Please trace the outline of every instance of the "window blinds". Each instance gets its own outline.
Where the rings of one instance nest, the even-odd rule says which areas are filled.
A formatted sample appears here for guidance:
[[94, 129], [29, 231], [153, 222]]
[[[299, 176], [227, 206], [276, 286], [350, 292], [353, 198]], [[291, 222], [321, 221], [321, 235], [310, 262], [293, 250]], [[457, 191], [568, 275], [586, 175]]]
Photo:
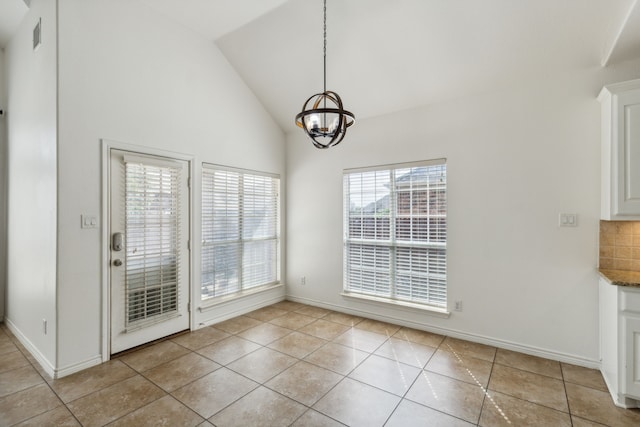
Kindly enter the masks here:
[[179, 185], [181, 169], [177, 167], [145, 164], [125, 158], [125, 211], [126, 247], [125, 288], [126, 326], [154, 323], [177, 314], [179, 295], [178, 279], [180, 270], [179, 235], [180, 226]]
[[245, 290], [276, 283], [279, 279], [278, 259], [279, 255], [279, 178], [269, 175], [221, 167], [207, 166], [203, 168], [202, 180], [202, 298], [204, 299], [237, 293]]
[[446, 164], [443, 160], [415, 164], [390, 166], [386, 169], [378, 168], [370, 170], [345, 171], [344, 177], [345, 273], [345, 291], [385, 298], [442, 307], [446, 307], [446, 239], [447, 217], [446, 194]]

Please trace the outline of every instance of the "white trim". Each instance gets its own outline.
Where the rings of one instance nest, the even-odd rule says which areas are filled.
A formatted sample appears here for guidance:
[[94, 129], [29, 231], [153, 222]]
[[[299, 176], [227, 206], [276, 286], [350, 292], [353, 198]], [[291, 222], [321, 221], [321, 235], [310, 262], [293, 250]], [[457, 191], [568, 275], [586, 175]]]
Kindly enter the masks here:
[[487, 345], [535, 356], [594, 369], [600, 369], [600, 361], [579, 356], [522, 344], [481, 335], [473, 334], [447, 328], [443, 328], [398, 318], [393, 316], [381, 315], [377, 312], [348, 308], [339, 305], [327, 303], [311, 299], [298, 297], [287, 295], [285, 299], [319, 307], [357, 316], [368, 318], [420, 330]]
[[202, 168], [204, 169], [225, 171], [246, 174], [256, 175], [269, 177], [274, 178], [281, 179], [280, 174], [268, 172], [236, 167], [217, 164], [205, 162], [202, 162]]
[[200, 312], [206, 312], [215, 308], [216, 309], [247, 297], [272, 290], [278, 288], [283, 288], [284, 284], [282, 282], [258, 288], [251, 288], [247, 290], [217, 298], [212, 298], [207, 300], [201, 301], [202, 305], [198, 306], [197, 309]]
[[354, 173], [366, 172], [382, 170], [395, 169], [399, 169], [416, 167], [420, 167], [440, 165], [448, 163], [446, 158], [440, 158], [438, 159], [434, 159], [428, 160], [407, 162], [401, 163], [394, 163], [390, 164], [378, 165], [368, 167], [364, 167], [348, 168], [343, 170], [343, 175]]
[[[198, 324], [198, 328], [215, 324], [250, 312], [285, 300], [285, 295], [278, 295], [276, 296], [247, 306], [243, 306], [235, 310], [227, 312], [223, 315], [208, 319]], [[237, 299], [226, 301], [226, 304], [239, 301]], [[222, 303], [215, 306], [216, 308], [225, 303]], [[213, 306], [206, 308], [213, 308]]]
[[8, 328], [26, 349], [36, 360], [42, 368], [52, 379], [56, 379], [56, 370], [54, 366], [39, 350], [17, 327], [9, 318], [5, 317], [5, 322]]
[[153, 157], [137, 155], [135, 154], [125, 154], [123, 157], [125, 163], [129, 163], [143, 165], [148, 165], [158, 167], [167, 167], [176, 168], [182, 170], [184, 163], [184, 161], [177, 160], [173, 158], [166, 158], [168, 157], [154, 155]]
[[[202, 177], [202, 163], [199, 161], [194, 161], [190, 168], [189, 191], [190, 202], [192, 209], [190, 215], [191, 222], [190, 227], [190, 242], [189, 247], [191, 272], [190, 277], [191, 282], [189, 311], [191, 330], [194, 330], [198, 328], [197, 310], [195, 308], [200, 300], [201, 294], [201, 245], [194, 242], [201, 242], [201, 215], [202, 195], [201, 190], [202, 180], [194, 177]], [[198, 236], [196, 241], [194, 236]]]
[[[439, 312], [448, 315], [446, 303], [448, 289], [447, 268], [447, 239], [448, 219], [446, 196], [447, 192], [446, 175], [447, 167], [446, 158], [425, 161], [374, 166], [370, 168], [344, 169], [343, 175], [343, 296], [354, 297], [359, 293], [365, 299], [381, 302], [401, 301], [416, 308], [422, 303], [402, 296], [402, 291], [426, 291], [422, 298], [425, 307], [440, 308]], [[405, 175], [397, 177], [398, 172], [410, 168], [427, 168], [426, 188], [431, 206], [431, 176], [439, 176], [440, 182], [436, 187], [444, 191], [444, 201], [437, 195], [434, 213], [427, 207], [426, 215], [409, 213], [407, 218], [424, 218], [428, 221], [418, 227], [422, 232], [430, 231], [432, 219], [438, 219], [435, 234], [440, 237], [414, 237], [414, 227], [410, 226], [408, 241], [398, 235], [398, 219], [406, 218], [406, 213], [400, 212], [398, 205], [399, 194], [412, 194], [416, 189], [411, 178], [408, 193], [397, 187]], [[424, 271], [416, 272], [411, 268], [405, 273], [407, 266], [402, 264], [401, 250], [407, 249], [437, 249], [433, 253], [427, 251]], [[386, 214], [382, 217], [388, 221], [385, 232], [386, 236], [378, 235], [378, 203], [387, 198]], [[375, 288], [379, 285], [384, 290], [378, 297], [367, 292], [365, 288]], [[361, 231], [352, 232], [352, 220], [360, 223]], [[426, 279], [426, 283], [413, 285], [413, 277]], [[405, 262], [419, 262], [410, 251]], [[408, 283], [401, 284], [397, 278], [409, 274]], [[376, 260], [377, 248], [382, 248], [383, 260]], [[370, 205], [375, 205], [372, 213], [363, 211]], [[377, 279], [377, 272], [384, 273], [386, 278]], [[387, 187], [387, 191], [377, 191], [380, 185]], [[360, 200], [355, 211], [352, 205], [355, 200]], [[378, 182], [377, 172], [381, 172], [382, 182]], [[373, 238], [366, 238], [365, 233], [374, 233]], [[364, 245], [376, 247], [372, 253]], [[369, 202], [371, 195], [375, 201]], [[370, 222], [374, 220], [372, 230]], [[444, 243], [438, 240], [443, 237]]]
[[97, 355], [78, 363], [67, 366], [67, 367], [56, 369], [47, 359], [16, 326], [10, 319], [5, 319], [5, 322], [8, 328], [26, 349], [36, 360], [48, 376], [52, 379], [58, 379], [100, 364], [103, 362], [101, 354]]
[[190, 162], [194, 160], [194, 156], [189, 154], [160, 149], [152, 147], [128, 143], [106, 139], [100, 139], [104, 149], [105, 145], [109, 149], [116, 149], [122, 151], [129, 151], [134, 155], [138, 154], [155, 156], [170, 159], [176, 159]]
[[101, 260], [101, 275], [102, 279], [101, 284], [102, 295], [101, 314], [102, 323], [101, 328], [101, 350], [102, 362], [107, 362], [110, 358], [110, 297], [109, 286], [110, 280], [108, 264], [109, 264], [109, 252], [104, 247], [110, 242], [108, 218], [109, 220], [110, 216], [109, 181], [110, 183], [110, 156], [111, 144], [105, 140], [101, 140], [101, 154], [102, 158], [101, 167], [101, 207], [102, 213], [100, 221], [102, 238], [100, 244]]
[[92, 357], [81, 362], [76, 363], [63, 368], [58, 369], [56, 372], [56, 379], [62, 378], [81, 371], [88, 368], [98, 365], [102, 363], [102, 355], [97, 355]]
[[[102, 305], [102, 322], [101, 357], [102, 363], [110, 360], [111, 351], [110, 346], [110, 302], [109, 251], [105, 249], [109, 244], [110, 240], [109, 220], [110, 214], [109, 186], [110, 180], [110, 153], [112, 149], [131, 152], [133, 156], [137, 154], [148, 155], [180, 160], [187, 162], [188, 171], [187, 172], [188, 182], [194, 183], [194, 170], [197, 166], [193, 155], [117, 141], [100, 138], [102, 160], [101, 164], [102, 168], [101, 174], [102, 184], [101, 206], [102, 210], [101, 227], [102, 234], [101, 249]], [[194, 216], [196, 209], [194, 209], [194, 186], [189, 186], [187, 195], [189, 207], [189, 225], [188, 240], [193, 243]], [[193, 250], [189, 250], [189, 306], [193, 307], [195, 303], [194, 280], [194, 259]], [[195, 321], [195, 315], [190, 312], [190, 329], [194, 329]], [[198, 300], [200, 295], [198, 291]]]
[[351, 298], [365, 302], [374, 304], [379, 307], [389, 307], [407, 309], [411, 309], [411, 311], [418, 310], [426, 314], [444, 318], [449, 318], [451, 313], [444, 308], [440, 308], [423, 304], [419, 304], [382, 297], [378, 297], [364, 294], [352, 293], [345, 291], [343, 291], [340, 295], [344, 297]]
[[611, 386], [610, 382], [608, 381], [608, 377], [602, 369], [599, 369], [602, 375], [606, 386], [609, 393], [615, 405], [621, 408], [628, 409], [640, 408], [640, 400], [635, 399], [626, 397], [621, 393], [619, 394], [614, 392], [615, 388]]

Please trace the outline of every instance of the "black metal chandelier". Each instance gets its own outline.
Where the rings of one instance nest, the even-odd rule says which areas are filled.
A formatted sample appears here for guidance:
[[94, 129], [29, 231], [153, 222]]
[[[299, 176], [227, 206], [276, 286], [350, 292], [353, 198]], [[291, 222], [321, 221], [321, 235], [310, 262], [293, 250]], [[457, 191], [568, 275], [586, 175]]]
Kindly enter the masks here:
[[339, 144], [343, 139], [346, 134], [347, 128], [354, 124], [355, 118], [354, 114], [344, 109], [340, 96], [335, 92], [326, 90], [326, 48], [327, 44], [326, 31], [326, 0], [324, 0], [324, 44], [323, 48], [324, 70], [324, 89], [322, 93], [315, 94], [308, 98], [303, 105], [302, 111], [295, 116], [297, 126], [301, 127], [312, 140], [315, 147], [321, 149], [325, 149]]

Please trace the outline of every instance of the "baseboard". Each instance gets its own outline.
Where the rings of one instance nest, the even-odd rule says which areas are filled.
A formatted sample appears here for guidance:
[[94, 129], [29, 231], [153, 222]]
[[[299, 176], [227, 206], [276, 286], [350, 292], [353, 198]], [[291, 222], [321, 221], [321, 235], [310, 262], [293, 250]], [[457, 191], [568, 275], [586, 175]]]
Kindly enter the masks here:
[[384, 315], [377, 312], [348, 308], [335, 304], [326, 303], [307, 298], [298, 297], [287, 295], [285, 299], [344, 313], [372, 319], [420, 330], [478, 343], [492, 346], [503, 349], [522, 353], [530, 355], [576, 365], [593, 369], [600, 369], [600, 361], [589, 359], [574, 355], [563, 353], [490, 337], [474, 334], [452, 329], [428, 325], [412, 321]]
[[26, 349], [35, 359], [40, 365], [47, 375], [49, 375], [52, 379], [56, 379], [56, 371], [54, 366], [22, 332], [19, 329], [10, 319], [5, 317], [4, 321], [8, 328]]
[[612, 398], [614, 404], [618, 407], [625, 409], [635, 409], [640, 407], [640, 402], [637, 400], [618, 395], [614, 393], [609, 388], [609, 392]]
[[84, 361], [56, 370], [56, 379], [62, 378], [83, 370], [103, 363], [102, 357], [101, 355], [97, 355]]
[[17, 327], [10, 319], [6, 318], [3, 320], [13, 334], [40, 365], [47, 375], [52, 379], [58, 379], [67, 376], [85, 369], [102, 363], [102, 357], [98, 355], [84, 361], [57, 370], [53, 365]]
[[610, 394], [615, 405], [621, 408], [625, 409], [629, 409], [640, 408], [640, 400], [625, 397], [615, 392], [616, 388], [610, 381], [608, 377], [601, 367], [600, 371], [603, 377], [606, 386], [609, 393]]

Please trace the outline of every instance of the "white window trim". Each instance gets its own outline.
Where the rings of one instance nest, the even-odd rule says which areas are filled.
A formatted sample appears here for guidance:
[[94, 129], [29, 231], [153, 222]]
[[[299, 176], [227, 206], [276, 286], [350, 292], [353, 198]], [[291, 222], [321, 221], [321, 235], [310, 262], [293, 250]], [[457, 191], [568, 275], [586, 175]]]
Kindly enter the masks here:
[[[222, 171], [226, 171], [244, 174], [261, 176], [273, 178], [278, 180], [277, 195], [278, 199], [276, 215], [277, 219], [276, 228], [276, 259], [275, 263], [276, 273], [276, 280], [266, 284], [246, 289], [242, 289], [242, 283], [239, 284], [241, 288], [238, 292], [206, 298], [202, 297], [202, 249], [200, 252], [200, 282], [197, 287], [199, 293], [196, 298], [198, 306], [197, 310], [201, 312], [207, 311], [221, 305], [259, 293], [265, 292], [280, 287], [284, 287], [281, 277], [281, 264], [282, 244], [281, 225], [282, 221], [281, 210], [281, 200], [282, 182], [279, 174], [233, 167], [210, 163], [203, 162], [200, 174], [201, 180], [204, 172], [213, 170]], [[200, 190], [201, 200], [200, 213], [202, 217], [202, 194], [204, 190], [204, 182]], [[201, 229], [200, 234], [200, 239], [202, 239], [202, 224], [200, 224]]]
[[348, 290], [344, 290], [340, 295], [343, 297], [349, 298], [375, 304], [376, 306], [385, 307], [389, 307], [389, 305], [413, 311], [418, 310], [434, 316], [445, 318], [450, 318], [451, 313], [448, 309], [425, 304], [412, 303], [407, 301], [381, 297], [365, 294], [350, 292]]
[[349, 168], [343, 170], [343, 175], [348, 174], [362, 172], [367, 172], [385, 170], [416, 167], [431, 166], [443, 164], [446, 164], [446, 158], [441, 158], [435, 159], [421, 161], [398, 163], [379, 165], [367, 167]]
[[263, 293], [278, 288], [284, 288], [284, 283], [280, 282], [277, 283], [249, 289], [232, 294], [201, 300], [201, 305], [196, 308], [200, 312], [206, 312], [231, 302], [257, 294]]
[[[448, 273], [446, 277], [446, 286], [447, 296], [443, 307], [427, 303], [423, 303], [357, 292], [349, 289], [346, 275], [347, 265], [347, 256], [346, 249], [349, 243], [357, 243], [391, 248], [406, 247], [442, 248], [446, 250], [448, 239], [443, 242], [405, 242], [390, 238], [390, 242], [383, 242], [373, 239], [348, 239], [348, 221], [349, 217], [346, 206], [347, 200], [343, 193], [344, 204], [343, 209], [343, 225], [344, 229], [343, 252], [343, 289], [341, 296], [375, 303], [379, 305], [391, 305], [415, 309], [432, 313], [436, 315], [448, 318], [450, 314], [448, 300]], [[448, 164], [445, 157], [439, 159], [382, 165], [367, 167], [343, 169], [343, 177], [356, 173], [379, 171], [388, 171], [396, 169], [419, 167], [425, 167]], [[396, 271], [393, 267], [389, 273], [392, 277], [390, 285], [392, 294], [396, 285], [395, 280]], [[389, 233], [392, 237], [395, 232], [395, 223], [391, 220]], [[448, 196], [448, 182], [445, 187]], [[391, 173], [392, 181], [395, 175]], [[445, 216], [448, 220], [448, 211]], [[395, 210], [395, 205], [390, 207]], [[393, 188], [393, 182], [389, 185]], [[390, 264], [394, 263], [390, 259]]]

